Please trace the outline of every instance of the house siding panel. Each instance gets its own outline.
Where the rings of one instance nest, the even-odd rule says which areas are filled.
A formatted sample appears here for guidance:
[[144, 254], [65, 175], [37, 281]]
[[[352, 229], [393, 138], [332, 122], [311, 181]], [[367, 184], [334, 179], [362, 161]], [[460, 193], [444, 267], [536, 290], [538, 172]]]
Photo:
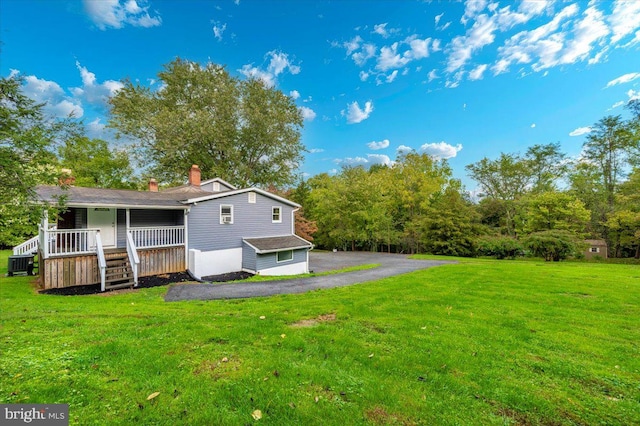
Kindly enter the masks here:
[[[249, 238], [290, 235], [292, 231], [292, 215], [293, 207], [259, 194], [257, 195], [255, 204], [249, 204], [247, 192], [234, 195], [200, 202], [196, 205], [192, 206], [189, 215], [189, 248], [204, 251], [218, 250], [242, 247], [242, 238]], [[234, 205], [234, 211], [233, 224], [220, 224], [220, 205]], [[272, 223], [272, 206], [280, 206], [282, 210], [282, 223]]]
[[126, 248], [126, 210], [122, 209], [117, 209], [117, 248]]
[[256, 271], [256, 254], [254, 249], [246, 243], [243, 243], [242, 260], [242, 268], [248, 270], [252, 271]]
[[259, 254], [258, 253], [256, 261], [257, 267], [257, 271], [297, 263], [306, 262], [307, 258], [307, 249], [301, 250], [294, 250], [293, 255], [293, 259], [290, 261], [277, 263], [277, 253]]

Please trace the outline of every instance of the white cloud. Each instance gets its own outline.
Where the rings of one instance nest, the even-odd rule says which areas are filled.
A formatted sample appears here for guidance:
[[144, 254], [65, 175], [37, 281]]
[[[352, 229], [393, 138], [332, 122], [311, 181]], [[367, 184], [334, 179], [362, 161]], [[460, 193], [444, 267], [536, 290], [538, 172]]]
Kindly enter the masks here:
[[300, 93], [296, 90], [291, 90], [289, 94], [294, 100], [298, 99], [300, 97]]
[[636, 73], [628, 73], [621, 76], [612, 80], [607, 83], [606, 88], [619, 84], [624, 84], [632, 81], [636, 79], [640, 78], [640, 72]]
[[452, 23], [450, 20], [449, 22], [447, 22], [442, 26], [439, 28], [438, 29], [438, 30], [443, 31], [447, 29]]
[[401, 145], [396, 148], [396, 152], [399, 154], [406, 154], [414, 150], [410, 147], [405, 145]]
[[389, 37], [389, 33], [386, 28], [386, 27], [388, 23], [382, 23], [384, 24], [380, 24], [374, 25], [374, 33], [381, 35], [384, 39], [385, 38]]
[[439, 15], [436, 15], [434, 21], [435, 19], [435, 26], [437, 27], [441, 19], [444, 15], [444, 12]]
[[359, 123], [367, 119], [374, 110], [373, 103], [370, 99], [369, 101], [365, 102], [364, 109], [361, 109], [357, 101], [355, 101], [349, 104], [346, 112], [343, 109], [342, 114], [345, 115], [346, 113], [347, 122], [349, 124]]
[[370, 75], [369, 73], [364, 71], [360, 71], [359, 76], [360, 80], [364, 82], [365, 81], [367, 80]]
[[619, 107], [625, 105], [626, 102], [624, 101], [620, 101], [615, 103], [608, 109], [614, 109]]
[[367, 144], [368, 148], [372, 150], [378, 150], [388, 148], [391, 142], [387, 139], [378, 142], [374, 141], [373, 141]]
[[347, 57], [360, 48], [360, 44], [363, 42], [363, 39], [358, 35], [351, 40], [343, 43], [343, 45], [347, 51], [347, 53], [346, 51]]
[[430, 71], [428, 75], [428, 81], [430, 82], [434, 80], [434, 79], [438, 79], [437, 73], [436, 69], [434, 69]]
[[627, 92], [628, 97], [629, 97], [628, 101], [639, 100], [640, 100], [640, 90], [636, 91], [635, 91], [631, 89]]
[[365, 64], [369, 59], [374, 57], [377, 51], [377, 47], [373, 44], [367, 43], [363, 44], [361, 50], [352, 54], [352, 58], [357, 65], [361, 66]]
[[309, 153], [313, 154], [318, 153], [320, 153], [324, 152], [324, 149], [318, 148], [313, 148], [309, 150]]
[[367, 154], [367, 157], [356, 156], [358, 157], [349, 157], [342, 159], [338, 159], [334, 160], [335, 163], [346, 166], [353, 166], [355, 167], [360, 166], [369, 167], [373, 165], [391, 165], [392, 162], [389, 156], [381, 154]]
[[447, 143], [443, 141], [436, 143], [429, 143], [425, 144], [420, 147], [420, 152], [425, 153], [435, 159], [446, 159], [456, 157], [457, 153], [463, 148], [461, 144], [458, 144], [454, 146]]
[[63, 118], [71, 116], [76, 118], [80, 118], [84, 115], [84, 111], [79, 100], [66, 96], [64, 90], [55, 82], [37, 78], [36, 76], [26, 76], [24, 80], [23, 93], [28, 97], [39, 103], [45, 103], [44, 111], [52, 117]]
[[299, 108], [301, 112], [304, 120], [308, 121], [312, 121], [316, 118], [316, 114], [311, 108], [304, 106], [303, 106]]
[[396, 78], [398, 74], [398, 70], [394, 70], [390, 75], [386, 77], [386, 82], [389, 83], [393, 82]]
[[551, 9], [555, 0], [525, 0], [521, 2], [518, 8], [519, 12], [521, 12], [527, 15], [532, 16], [538, 15], [546, 11]]
[[161, 25], [162, 21], [161, 17], [155, 12], [155, 16], [151, 16], [148, 11], [149, 7], [145, 0], [128, 0], [124, 1], [120, 0], [83, 0], [84, 8], [89, 17], [99, 29], [104, 30], [110, 28], [121, 29], [127, 24], [137, 27], [143, 27], [147, 28]]
[[592, 128], [587, 126], [585, 127], [581, 127], [574, 129], [571, 133], [570, 131], [569, 136], [580, 136], [591, 132]]
[[588, 58], [593, 48], [593, 44], [609, 34], [609, 29], [605, 21], [602, 13], [593, 6], [587, 9], [583, 15], [585, 17], [574, 25], [573, 37], [566, 45], [560, 59], [560, 64], [570, 64]]
[[77, 61], [76, 62], [76, 66], [80, 73], [83, 85], [80, 87], [74, 87], [71, 90], [75, 97], [82, 99], [88, 103], [105, 107], [107, 106], [109, 98], [116, 94], [116, 92], [124, 87], [124, 86], [120, 81], [108, 80], [98, 84], [95, 74], [91, 72]]
[[640, 27], [640, 1], [634, 0], [616, 0], [613, 7], [613, 11], [608, 20], [611, 25], [612, 33], [611, 42], [616, 43], [618, 42], [628, 35], [633, 33], [633, 31]]
[[266, 70], [256, 67], [251, 64], [245, 64], [239, 71], [247, 77], [262, 80], [266, 86], [271, 87], [275, 86], [278, 76], [288, 70], [288, 72], [294, 75], [298, 74], [301, 70], [300, 66], [292, 63], [289, 58], [288, 54], [274, 50], [269, 52], [265, 56], [265, 61], [270, 60]]
[[411, 48], [411, 58], [416, 60], [424, 58], [429, 56], [429, 52], [428, 48], [431, 41], [431, 38], [422, 39], [411, 37], [407, 40]]
[[537, 127], [536, 126], [535, 122], [534, 124], [533, 122], [530, 127], [533, 128]]
[[399, 43], [395, 42], [390, 46], [383, 46], [380, 50], [380, 54], [377, 59], [376, 68], [383, 72], [388, 71], [386, 70], [397, 68], [401, 68], [409, 62], [408, 58], [405, 57], [398, 54], [397, 50]]
[[498, 29], [497, 20], [486, 15], [480, 15], [464, 36], [458, 36], [453, 39], [448, 48], [449, 54], [446, 68], [448, 72], [453, 72], [463, 67], [471, 57], [474, 52], [479, 50], [483, 47], [492, 43], [495, 39], [494, 32]]
[[465, 12], [462, 18], [461, 17], [461, 21], [464, 25], [470, 19], [474, 18], [478, 14], [487, 7], [488, 1], [486, 0], [467, 0], [465, 7]]
[[469, 80], [479, 80], [483, 78], [483, 75], [486, 70], [488, 66], [487, 64], [481, 64], [469, 72]]
[[214, 37], [219, 41], [223, 40], [222, 39], [223, 34], [226, 29], [226, 23], [223, 23], [215, 22], [213, 28]]

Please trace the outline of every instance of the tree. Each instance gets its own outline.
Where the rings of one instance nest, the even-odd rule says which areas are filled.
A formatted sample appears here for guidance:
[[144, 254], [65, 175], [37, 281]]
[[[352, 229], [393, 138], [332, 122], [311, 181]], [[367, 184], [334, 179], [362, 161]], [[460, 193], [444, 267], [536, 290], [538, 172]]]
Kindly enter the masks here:
[[0, 79], [0, 187], [0, 246], [11, 246], [22, 242], [25, 237], [32, 236], [37, 229], [39, 210], [32, 208], [32, 203], [35, 199], [34, 189], [37, 184], [56, 183], [58, 172], [54, 148], [57, 141], [63, 140], [77, 129], [70, 120], [57, 121], [46, 117], [43, 111], [44, 104], [39, 104], [24, 95], [21, 90], [22, 79], [18, 75]]
[[516, 213], [516, 208], [515, 201], [525, 194], [529, 187], [532, 183], [534, 178], [529, 162], [517, 155], [501, 153], [500, 157], [496, 160], [491, 160], [484, 158], [478, 162], [465, 166], [471, 177], [479, 183], [484, 193], [485, 197], [493, 198], [504, 202], [505, 220], [505, 227], [508, 235], [515, 236], [514, 217]]
[[107, 142], [99, 139], [90, 139], [84, 136], [78, 136], [68, 140], [58, 148], [61, 166], [71, 169], [77, 186], [90, 187], [133, 189], [137, 188], [137, 180], [134, 176], [129, 157], [129, 153], [125, 150], [110, 149]]
[[146, 87], [127, 81], [124, 86], [110, 101], [112, 107], [109, 126], [115, 128], [119, 137], [125, 136], [134, 140], [141, 163], [156, 177], [166, 182], [175, 182], [183, 179], [185, 165], [198, 164], [204, 176], [218, 176], [238, 186], [259, 185], [266, 187], [271, 184], [280, 187], [294, 182], [294, 171], [302, 159], [303, 146], [300, 141], [302, 117], [292, 98], [258, 80], [242, 80], [233, 77], [221, 66], [210, 63], [204, 65], [177, 58], [165, 66], [158, 76], [162, 84], [161, 90], [153, 91]]
[[524, 210], [521, 219], [521, 232], [525, 234], [542, 231], [559, 230], [567, 231], [577, 236], [583, 236], [585, 229], [590, 217], [590, 213], [581, 201], [564, 192], [548, 191], [526, 197], [523, 203]]
[[629, 163], [630, 153], [636, 144], [631, 136], [628, 128], [623, 121], [620, 116], [606, 116], [596, 123], [588, 136], [583, 148], [585, 159], [596, 165], [602, 178], [605, 197], [609, 212], [613, 211], [617, 186], [624, 175], [624, 169]]
[[565, 162], [565, 154], [561, 152], [559, 143], [552, 143], [544, 145], [535, 145], [529, 148], [526, 153], [525, 158], [529, 166], [532, 177], [532, 192], [542, 192], [556, 189], [555, 182], [566, 174], [567, 170], [567, 165]]
[[567, 231], [557, 230], [551, 230], [532, 233], [524, 239], [524, 246], [530, 250], [533, 255], [542, 257], [547, 261], [558, 261], [566, 259], [570, 256], [578, 254], [582, 247], [580, 240], [574, 235]]

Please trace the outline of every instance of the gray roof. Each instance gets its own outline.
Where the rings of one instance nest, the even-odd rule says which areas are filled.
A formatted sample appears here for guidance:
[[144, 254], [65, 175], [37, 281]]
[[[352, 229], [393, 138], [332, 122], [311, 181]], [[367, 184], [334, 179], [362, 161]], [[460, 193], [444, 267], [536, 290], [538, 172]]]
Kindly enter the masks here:
[[188, 206], [180, 202], [197, 194], [201, 196], [210, 193], [193, 188], [196, 192], [191, 191], [159, 192], [80, 187], [71, 186], [64, 189], [58, 186], [46, 186], [42, 185], [35, 188], [36, 194], [41, 201], [52, 203], [57, 203], [60, 197], [64, 197], [64, 204], [72, 207], [76, 206], [133, 207], [161, 208], [168, 209], [187, 209]]
[[255, 248], [257, 252], [262, 254], [286, 250], [299, 249], [305, 248], [309, 249], [313, 247], [313, 244], [295, 235], [290, 235], [286, 236], [253, 238], [246, 238], [242, 240]]

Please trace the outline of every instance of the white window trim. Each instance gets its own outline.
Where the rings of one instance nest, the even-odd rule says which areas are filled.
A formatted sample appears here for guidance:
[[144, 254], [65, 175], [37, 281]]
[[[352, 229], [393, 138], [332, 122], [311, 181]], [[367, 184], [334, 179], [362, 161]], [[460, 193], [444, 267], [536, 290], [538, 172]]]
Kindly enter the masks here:
[[[272, 206], [272, 223], [282, 223], [282, 207], [280, 206]], [[278, 209], [279, 214], [278, 215], [279, 219], [278, 220], [274, 220], [273, 218], [275, 209]]]
[[[234, 222], [234, 205], [222, 204], [220, 206], [220, 213], [219, 218], [220, 224], [233, 224]], [[229, 223], [225, 223], [223, 219], [224, 217], [222, 211], [222, 209], [225, 207], [229, 207], [231, 212], [230, 217], [231, 217], [231, 221]]]
[[257, 199], [257, 194], [254, 192], [249, 192], [248, 195], [248, 203], [250, 203], [255, 204]]
[[220, 190], [220, 183], [218, 182], [213, 182], [213, 183], [212, 187], [214, 192], [219, 192]]
[[[283, 263], [290, 262], [294, 260], [294, 255], [293, 250], [284, 250], [286, 251], [282, 251], [276, 252], [276, 263]], [[291, 258], [284, 260], [279, 260], [279, 257], [280, 253], [291, 253]]]
[[591, 247], [590, 250], [591, 253], [598, 253], [600, 252], [599, 247]]

